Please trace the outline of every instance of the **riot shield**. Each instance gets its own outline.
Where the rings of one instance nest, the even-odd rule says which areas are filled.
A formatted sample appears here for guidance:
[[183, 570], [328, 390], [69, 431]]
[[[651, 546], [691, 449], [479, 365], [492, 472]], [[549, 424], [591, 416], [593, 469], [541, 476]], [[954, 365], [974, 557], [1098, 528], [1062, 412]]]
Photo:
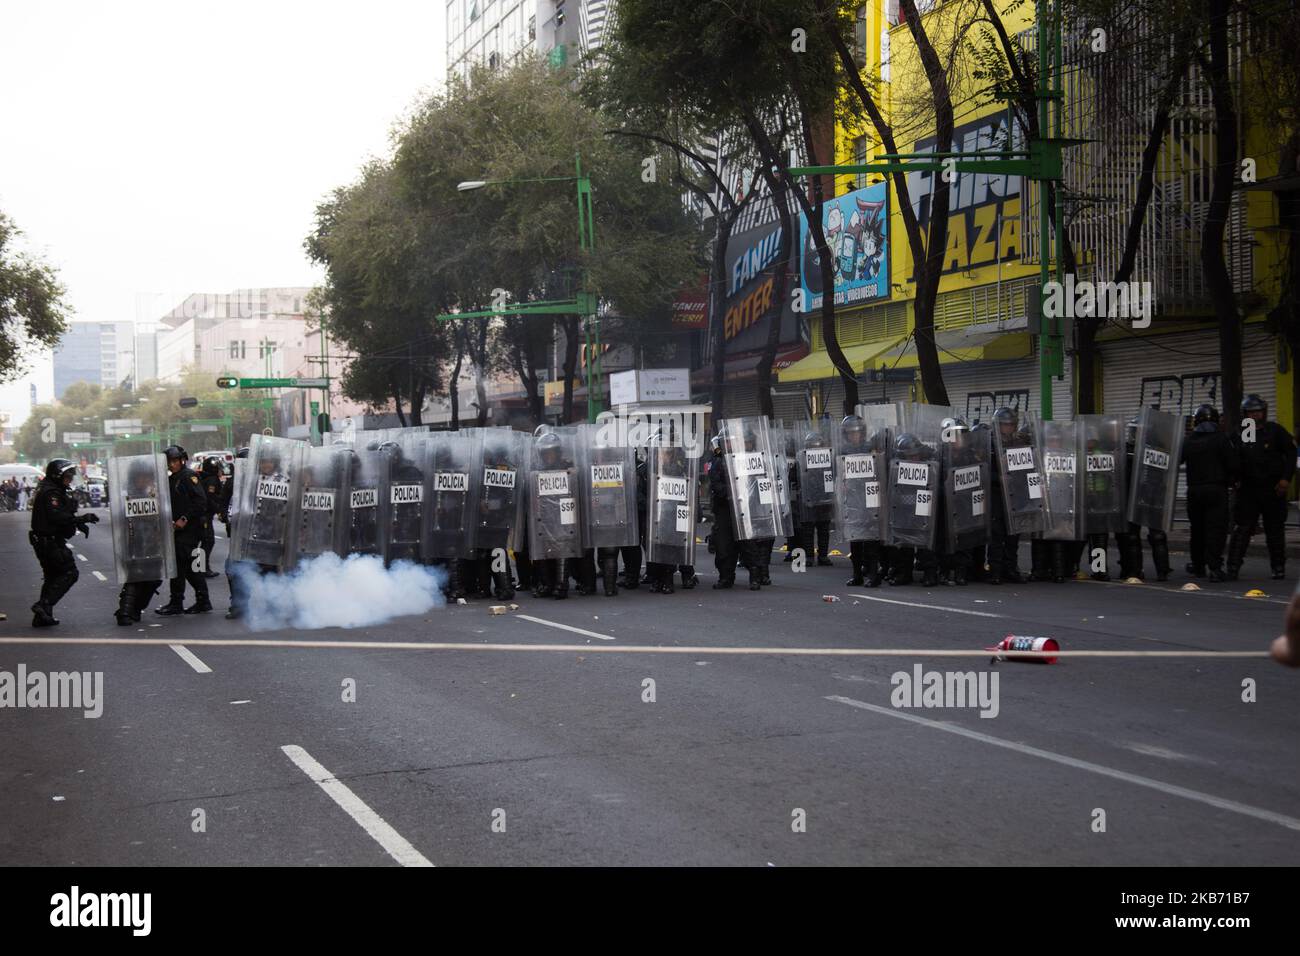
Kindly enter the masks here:
[[109, 459], [107, 469], [108, 484], [112, 489], [109, 506], [118, 583], [167, 580], [175, 576], [177, 564], [165, 457], [160, 454], [131, 456]]
[[476, 545], [477, 522], [474, 506], [480, 497], [480, 480], [481, 440], [478, 434], [452, 433], [437, 433], [422, 441], [428, 450], [429, 487], [430, 496], [425, 505], [425, 560], [440, 561], [469, 557]]
[[644, 545], [647, 562], [671, 565], [694, 565], [695, 547], [695, 526], [697, 513], [698, 459], [689, 457], [681, 445], [661, 445], [649, 447], [647, 462], [647, 524]]
[[733, 524], [737, 540], [750, 540], [774, 538], [783, 533], [767, 418], [758, 417], [721, 420], [719, 425], [729, 486]]
[[578, 483], [583, 521], [582, 540], [584, 549], [609, 548], [637, 545], [640, 540], [637, 522], [636, 450], [631, 444], [619, 444], [618, 429], [604, 424], [578, 425]]
[[799, 485], [800, 520], [806, 524], [830, 519], [834, 510], [836, 493], [833, 442], [829, 421], [805, 422], [799, 430], [796, 446], [795, 459]]
[[383, 557], [388, 524], [389, 496], [388, 478], [389, 462], [387, 453], [369, 445], [362, 445], [353, 450], [349, 458], [350, 472], [348, 484], [347, 515], [348, 553]]
[[903, 419], [902, 407], [904, 403], [900, 402], [890, 402], [866, 405], [860, 404], [855, 406], [855, 415], [863, 420], [870, 434], [887, 427], [892, 433], [897, 433]]
[[1081, 415], [1079, 419], [1083, 432], [1083, 534], [1124, 533], [1127, 529], [1127, 500], [1125, 432], [1125, 422], [1119, 415]]
[[227, 567], [244, 559], [242, 552], [245, 537], [241, 532], [244, 519], [243, 507], [249, 496], [244, 489], [251, 473], [247, 458], [236, 458], [233, 464], [232, 473], [229, 479], [232, 485], [232, 492], [227, 507], [228, 527], [227, 531], [228, 537]]
[[1155, 530], [1169, 531], [1173, 519], [1182, 441], [1184, 436], [1184, 420], [1181, 416], [1145, 407], [1139, 418], [1136, 442], [1131, 468], [1130, 489], [1127, 518], [1129, 522]]
[[582, 521], [579, 504], [580, 494], [578, 478], [577, 431], [571, 426], [553, 428], [533, 438], [531, 442], [529, 465], [529, 557], [534, 561], [577, 557], [582, 555]]
[[351, 450], [342, 446], [322, 446], [307, 449], [303, 471], [300, 517], [297, 552], [299, 563], [332, 551], [343, 558], [349, 553], [346, 518], [349, 487]]
[[912, 433], [933, 452], [933, 460], [938, 461], [940, 454], [939, 446], [943, 439], [943, 422], [957, 419], [957, 413], [953, 407], [909, 402], [902, 405], [901, 411], [903, 420], [896, 434]]
[[1044, 421], [1039, 424], [1039, 457], [1042, 463], [1045, 488], [1043, 538], [1049, 540], [1081, 540], [1080, 525], [1082, 489], [1080, 443], [1081, 423], [1077, 421]]
[[255, 434], [250, 438], [247, 479], [234, 491], [242, 495], [237, 532], [240, 542], [238, 552], [243, 559], [282, 571], [292, 568], [297, 559], [297, 540], [300, 521], [302, 468], [308, 446], [302, 441]]
[[895, 453], [889, 467], [888, 500], [889, 543], [896, 545], [924, 549], [933, 549], [938, 524], [940, 465], [937, 448], [932, 448], [916, 434], [905, 432], [899, 436], [895, 444]]
[[945, 544], [949, 554], [986, 544], [989, 537], [991, 510], [991, 458], [990, 435], [987, 429], [958, 428], [941, 445]]
[[887, 493], [889, 453], [892, 446], [892, 435], [889, 429], [881, 427], [870, 433], [864, 421], [856, 416], [848, 416], [833, 432], [835, 499], [835, 518], [837, 530], [846, 541], [887, 541]]
[[769, 424], [769, 438], [773, 462], [773, 476], [776, 492], [780, 534], [788, 538], [793, 536], [795, 523], [794, 516], [794, 506], [789, 480], [789, 474], [795, 450], [793, 433], [787, 431], [783, 423], [779, 421]]
[[527, 435], [508, 429], [483, 429], [480, 444], [480, 464], [478, 470], [478, 501], [475, 516], [475, 546], [480, 549], [512, 548], [519, 549], [523, 546], [522, 533], [527, 492]]
[[423, 560], [423, 543], [428, 467], [428, 443], [418, 436], [408, 435], [398, 440], [391, 439], [381, 443], [379, 450], [386, 454], [388, 467], [388, 504], [383, 556], [386, 566], [402, 560], [418, 563]]
[[1044, 515], [1043, 478], [1037, 451], [1037, 419], [1031, 412], [1024, 412], [1005, 421], [994, 420], [993, 438], [1008, 535], [1039, 532], [1043, 529]]

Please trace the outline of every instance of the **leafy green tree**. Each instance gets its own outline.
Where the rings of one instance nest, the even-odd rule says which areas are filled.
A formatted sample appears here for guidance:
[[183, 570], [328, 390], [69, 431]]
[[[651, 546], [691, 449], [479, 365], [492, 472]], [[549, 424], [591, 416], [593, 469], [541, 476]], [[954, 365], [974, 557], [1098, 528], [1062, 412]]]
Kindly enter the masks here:
[[0, 383], [14, 379], [27, 368], [22, 356], [25, 348], [53, 348], [66, 330], [68, 307], [64, 301], [65, 288], [58, 280], [53, 268], [25, 253], [14, 251], [13, 245], [21, 233], [11, 219], [0, 211]]

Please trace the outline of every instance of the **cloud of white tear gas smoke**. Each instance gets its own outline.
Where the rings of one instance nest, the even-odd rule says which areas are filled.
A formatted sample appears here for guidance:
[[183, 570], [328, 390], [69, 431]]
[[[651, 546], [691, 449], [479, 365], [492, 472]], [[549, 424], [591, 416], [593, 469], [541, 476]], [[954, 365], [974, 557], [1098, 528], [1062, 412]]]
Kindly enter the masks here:
[[344, 560], [331, 553], [307, 561], [288, 575], [259, 574], [256, 565], [242, 564], [230, 569], [238, 577], [248, 595], [245, 619], [250, 629], [257, 631], [289, 628], [310, 630], [331, 627], [353, 628], [380, 624], [399, 616], [420, 614], [446, 604], [441, 589], [447, 579], [445, 570], [399, 561], [386, 570], [381, 559], [371, 555], [351, 555]]

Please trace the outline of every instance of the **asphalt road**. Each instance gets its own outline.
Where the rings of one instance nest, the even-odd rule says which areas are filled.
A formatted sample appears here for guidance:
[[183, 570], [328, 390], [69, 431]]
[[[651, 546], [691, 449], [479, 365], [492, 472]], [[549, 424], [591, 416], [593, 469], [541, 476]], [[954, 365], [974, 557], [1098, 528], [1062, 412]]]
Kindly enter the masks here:
[[[1264, 562], [1252, 559], [1241, 582], [1182, 593], [1183, 574], [1165, 586], [1076, 582], [1003, 587], [854, 589], [846, 587], [847, 563], [797, 573], [777, 564], [771, 589], [712, 591], [711, 558], [701, 551], [702, 588], [665, 597], [644, 591], [557, 601], [518, 597], [519, 610], [493, 617], [482, 601], [364, 628], [254, 633], [217, 615], [147, 619], [137, 628], [117, 628], [112, 619], [116, 590], [107, 521], [75, 541], [82, 579], [57, 610], [61, 627], [34, 631], [28, 609], [39, 587], [38, 569], [25, 538], [26, 514], [0, 514], [0, 638], [25, 642], [0, 645], [0, 671], [101, 671], [104, 683], [103, 715], [89, 720], [78, 709], [0, 709], [0, 863], [89, 865], [608, 864], [1260, 865], [1300, 863], [1300, 676], [1264, 658], [1293, 583], [1266, 581]], [[926, 669], [998, 674], [997, 717], [981, 718], [976, 708], [895, 708], [891, 675]], [[1051, 635], [1068, 651], [1235, 652], [1258, 656], [1067, 657], [1056, 665], [1004, 662], [993, 667], [983, 649], [1007, 634]], [[491, 650], [201, 645], [195, 641], [229, 639], [521, 645]], [[165, 645], [38, 643], [54, 636], [183, 644], [194, 662]], [[831, 647], [896, 653], [834, 656], [790, 653]], [[686, 653], [639, 653], [635, 647], [700, 648]], [[217, 579], [213, 599], [225, 610], [225, 581]], [[354, 679], [356, 702], [344, 702], [341, 687]], [[1247, 678], [1255, 681], [1255, 702], [1241, 700]]]

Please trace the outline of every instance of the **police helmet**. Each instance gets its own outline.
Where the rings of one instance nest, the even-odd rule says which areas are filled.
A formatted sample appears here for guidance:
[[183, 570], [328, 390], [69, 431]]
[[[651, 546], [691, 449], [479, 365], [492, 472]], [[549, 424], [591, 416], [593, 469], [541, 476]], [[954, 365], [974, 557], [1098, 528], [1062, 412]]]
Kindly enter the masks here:
[[1212, 422], [1218, 425], [1220, 418], [1219, 411], [1214, 406], [1207, 404], [1200, 404], [1195, 411], [1193, 421], [1194, 425], [1198, 425], [1204, 422]]
[[250, 452], [249, 446], [245, 446], [238, 449], [235, 457], [241, 459], [248, 459]]
[[188, 461], [188, 455], [183, 447], [175, 444], [166, 447], [164, 451], [165, 457], [169, 460], [175, 460]]
[[1268, 408], [1267, 403], [1257, 394], [1252, 393], [1246, 396], [1241, 403], [1241, 412], [1244, 417], [1252, 412], [1261, 412], [1266, 419]]
[[535, 439], [541, 437], [542, 435], [550, 433], [552, 430], [552, 426], [544, 423], [538, 425], [533, 432], [533, 436]]
[[846, 415], [841, 422], [841, 432], [847, 438], [852, 432], [857, 432], [861, 435], [865, 435], [865, 423], [858, 415]]
[[45, 471], [45, 477], [49, 480], [58, 482], [71, 472], [75, 472], [76, 464], [68, 459], [62, 458], [56, 458], [47, 463]]
[[809, 431], [804, 438], [804, 442], [805, 446], [814, 447], [823, 447], [825, 443], [824, 438], [820, 432], [816, 431]]
[[552, 451], [558, 454], [560, 450], [561, 444], [559, 436], [549, 431], [537, 438], [536, 446], [540, 454], [545, 454]]
[[913, 459], [925, 453], [926, 447], [917, 436], [911, 433], [903, 433], [898, 438], [895, 444], [896, 455], [904, 459]]
[[1019, 422], [1018, 415], [1015, 410], [1007, 406], [1003, 406], [996, 410], [994, 414], [994, 421], [999, 427], [1005, 424], [1009, 425], [1012, 431], [1017, 429]]
[[712, 451], [716, 454], [721, 454], [722, 450], [722, 437], [719, 435], [715, 435], [710, 440], [710, 444]]

